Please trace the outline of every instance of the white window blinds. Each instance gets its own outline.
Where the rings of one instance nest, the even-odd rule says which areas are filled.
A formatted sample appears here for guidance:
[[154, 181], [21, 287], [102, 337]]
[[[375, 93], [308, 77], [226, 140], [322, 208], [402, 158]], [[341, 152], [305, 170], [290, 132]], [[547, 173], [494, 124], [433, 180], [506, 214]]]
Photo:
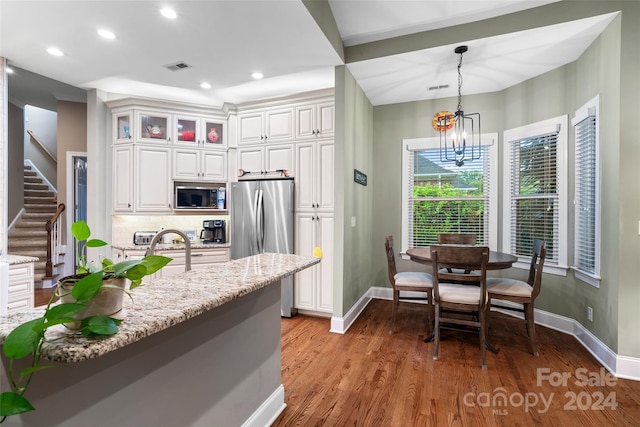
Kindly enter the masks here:
[[575, 216], [574, 267], [577, 277], [597, 287], [599, 286], [599, 266], [600, 229], [599, 214], [600, 198], [598, 156], [597, 114], [598, 98], [596, 97], [579, 110], [572, 122], [575, 133]]
[[481, 149], [480, 159], [467, 162], [462, 167], [458, 167], [452, 162], [441, 162], [439, 148], [425, 148], [415, 147], [408, 149], [404, 163], [405, 172], [403, 176], [406, 181], [403, 185], [407, 201], [404, 222], [407, 226], [408, 247], [426, 246], [437, 243], [437, 235], [441, 232], [453, 232], [476, 233], [478, 244], [489, 244], [490, 228], [491, 161], [492, 151], [488, 145], [483, 145]]
[[537, 238], [545, 241], [547, 250], [547, 263], [558, 264], [558, 256], [557, 252], [559, 229], [558, 167], [557, 163], [558, 131], [546, 134], [530, 137], [509, 142], [509, 151], [511, 171], [511, 209], [512, 213], [510, 222], [511, 236], [509, 244], [511, 253], [521, 257], [531, 257], [533, 240]]

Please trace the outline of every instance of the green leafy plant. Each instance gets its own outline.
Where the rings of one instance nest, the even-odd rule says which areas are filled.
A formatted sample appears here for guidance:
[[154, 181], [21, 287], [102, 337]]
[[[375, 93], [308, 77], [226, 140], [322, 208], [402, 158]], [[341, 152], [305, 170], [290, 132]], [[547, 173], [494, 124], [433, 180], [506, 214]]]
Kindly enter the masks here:
[[[141, 285], [143, 278], [156, 272], [170, 262], [171, 258], [162, 256], [150, 255], [138, 260], [123, 261], [115, 264], [108, 258], [103, 258], [100, 267], [96, 267], [87, 261], [87, 248], [104, 247], [107, 243], [99, 239], [90, 239], [90, 229], [84, 221], [77, 221], [72, 225], [71, 230], [77, 244], [77, 274], [60, 280], [41, 317], [26, 322], [16, 327], [5, 338], [2, 350], [9, 361], [8, 374], [13, 391], [0, 393], [0, 423], [4, 422], [7, 417], [34, 410], [33, 406], [24, 396], [35, 372], [52, 367], [41, 363], [43, 346], [46, 341], [45, 332], [51, 327], [79, 321], [73, 317], [87, 307], [103, 288], [114, 288], [127, 293], [125, 289], [104, 283], [108, 279], [125, 278], [130, 280], [129, 291]], [[81, 321], [79, 332], [84, 336], [108, 336], [116, 333], [121, 320], [106, 316], [99, 315], [85, 318]], [[55, 304], [56, 299], [66, 294], [70, 284], [74, 284], [70, 292], [76, 302]], [[30, 366], [17, 372], [14, 361], [32, 356]]]

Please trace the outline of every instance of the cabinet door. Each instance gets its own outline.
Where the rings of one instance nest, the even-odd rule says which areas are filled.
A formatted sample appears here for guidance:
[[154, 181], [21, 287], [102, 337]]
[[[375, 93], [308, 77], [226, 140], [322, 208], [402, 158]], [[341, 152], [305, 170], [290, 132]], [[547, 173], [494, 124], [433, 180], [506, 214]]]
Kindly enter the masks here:
[[171, 115], [162, 113], [140, 111], [136, 113], [137, 142], [146, 142], [158, 144], [167, 144], [171, 139], [171, 133], [172, 129], [171, 124]]
[[151, 211], [158, 212], [171, 210], [170, 167], [170, 157], [169, 148], [146, 146], [136, 146], [136, 178], [135, 182], [136, 200], [136, 205], [135, 207], [137, 211]]
[[200, 153], [201, 159], [201, 170], [200, 174], [203, 179], [212, 180], [219, 180], [226, 181], [227, 177], [227, 152], [219, 152], [202, 150]]
[[265, 169], [271, 172], [279, 170], [287, 170], [290, 176], [294, 176], [294, 170], [295, 166], [294, 161], [294, 148], [292, 144], [276, 146], [265, 146]]
[[263, 118], [264, 116], [262, 112], [256, 112], [254, 113], [244, 113], [238, 116], [238, 142], [240, 145], [245, 144], [252, 144], [259, 143], [264, 141], [263, 122]]
[[314, 266], [317, 270], [317, 286], [316, 291], [317, 311], [332, 313], [333, 309], [333, 247], [334, 219], [333, 214], [320, 214], [316, 216], [316, 228], [317, 244], [322, 250], [323, 255], [322, 260], [318, 265]]
[[[296, 273], [294, 277], [294, 307], [301, 309], [316, 310], [316, 288], [317, 266], [313, 266]], [[315, 215], [310, 213], [295, 214], [296, 219], [295, 226], [295, 253], [304, 256], [313, 256], [316, 238], [315, 235], [316, 224]]]
[[173, 148], [173, 179], [199, 179], [200, 175], [199, 164], [199, 150], [195, 149], [185, 149]]
[[317, 148], [317, 194], [316, 201], [317, 207], [323, 211], [333, 211], [334, 207], [334, 179], [335, 175], [334, 166], [334, 146], [333, 141], [319, 141]]
[[261, 147], [255, 147], [251, 148], [239, 148], [237, 151], [237, 163], [238, 169], [242, 169], [246, 171], [253, 172], [258, 172], [258, 173], [263, 171], [263, 163], [264, 149]]
[[296, 107], [296, 139], [316, 138], [316, 130], [315, 121], [316, 110], [314, 105], [305, 105]]
[[131, 110], [130, 112], [116, 113], [113, 115], [114, 135], [113, 133], [114, 144], [123, 143], [128, 143], [133, 142], [132, 136], [133, 134], [132, 123], [133, 125], [133, 114]]
[[293, 130], [293, 109], [291, 108], [280, 110], [265, 111], [266, 130], [267, 142], [274, 142], [288, 140], [292, 140], [294, 135]]
[[219, 121], [211, 119], [202, 119], [202, 146], [210, 148], [223, 148], [227, 145], [226, 141], [226, 137], [225, 130], [223, 123]]
[[315, 210], [315, 181], [314, 177], [315, 173], [315, 143], [311, 142], [307, 143], [296, 143], [296, 179], [295, 194], [297, 210]]
[[133, 212], [133, 192], [134, 188], [133, 171], [133, 145], [127, 146], [115, 146], [113, 149], [113, 186], [112, 190], [113, 212]]
[[316, 106], [316, 136], [327, 137], [332, 137], [335, 132], [334, 117], [334, 113], [335, 107], [333, 102], [329, 102], [327, 103], [321, 103]]
[[175, 118], [173, 140], [175, 144], [178, 144], [196, 147], [201, 143], [202, 137], [200, 130], [200, 119], [196, 117], [176, 116]]

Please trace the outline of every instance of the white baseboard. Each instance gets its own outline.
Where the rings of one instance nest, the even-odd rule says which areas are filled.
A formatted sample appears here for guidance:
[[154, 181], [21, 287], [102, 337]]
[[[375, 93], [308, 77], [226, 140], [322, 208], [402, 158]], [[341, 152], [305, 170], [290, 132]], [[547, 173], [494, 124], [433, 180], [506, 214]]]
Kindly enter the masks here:
[[260, 406], [242, 425], [244, 427], [266, 427], [271, 425], [282, 412], [286, 408], [286, 404], [284, 400], [284, 386], [281, 384]]
[[8, 227], [7, 232], [14, 230], [16, 224], [22, 217], [25, 212], [24, 206], [18, 213], [11, 223], [10, 223]]
[[[541, 310], [535, 308], [535, 319], [537, 324], [565, 333], [574, 337], [609, 371], [617, 377], [640, 381], [640, 358], [623, 356], [616, 354], [580, 323], [573, 319]], [[393, 296], [392, 289], [387, 287], [370, 287], [367, 291], [349, 311], [345, 317], [331, 317], [331, 332], [344, 334], [355, 321], [372, 298], [391, 300]], [[516, 317], [523, 318], [523, 314], [498, 309], [496, 310]], [[510, 305], [506, 301], [504, 305]]]
[[357, 318], [367, 305], [371, 299], [370, 295], [371, 287], [352, 307], [349, 311], [343, 318], [333, 316], [331, 319], [331, 323], [330, 332], [344, 334], [349, 328]]

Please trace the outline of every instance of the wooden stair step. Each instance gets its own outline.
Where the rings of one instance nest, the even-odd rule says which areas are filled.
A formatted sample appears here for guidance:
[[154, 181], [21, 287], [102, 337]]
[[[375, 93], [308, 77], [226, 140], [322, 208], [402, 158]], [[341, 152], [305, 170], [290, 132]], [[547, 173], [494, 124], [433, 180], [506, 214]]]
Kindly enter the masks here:
[[40, 182], [41, 183], [25, 183], [24, 186], [25, 190], [47, 190], [49, 189], [48, 185]]

